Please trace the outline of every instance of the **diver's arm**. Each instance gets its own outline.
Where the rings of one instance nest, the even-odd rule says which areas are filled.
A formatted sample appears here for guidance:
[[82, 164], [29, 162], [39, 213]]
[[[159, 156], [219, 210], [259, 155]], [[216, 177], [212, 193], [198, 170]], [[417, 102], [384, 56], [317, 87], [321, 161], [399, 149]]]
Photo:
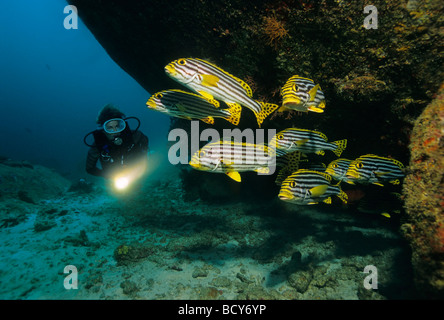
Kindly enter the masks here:
[[86, 169], [87, 173], [92, 175], [97, 176], [103, 177], [104, 175], [103, 170], [99, 169], [96, 165], [98, 160], [99, 160], [100, 156], [96, 148], [92, 147], [88, 152], [87, 158], [86, 161]]

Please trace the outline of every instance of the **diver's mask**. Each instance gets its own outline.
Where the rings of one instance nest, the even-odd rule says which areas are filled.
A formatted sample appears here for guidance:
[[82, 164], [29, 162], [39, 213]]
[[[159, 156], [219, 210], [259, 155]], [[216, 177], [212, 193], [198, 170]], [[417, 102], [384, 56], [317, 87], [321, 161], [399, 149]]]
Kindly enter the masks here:
[[[114, 135], [115, 134], [122, 132], [126, 127], [126, 123], [124, 119], [118, 118], [112, 118], [114, 119], [107, 120], [103, 125], [103, 130], [108, 134]], [[118, 136], [116, 136], [112, 141], [114, 144], [120, 146], [123, 142], [122, 138]]]

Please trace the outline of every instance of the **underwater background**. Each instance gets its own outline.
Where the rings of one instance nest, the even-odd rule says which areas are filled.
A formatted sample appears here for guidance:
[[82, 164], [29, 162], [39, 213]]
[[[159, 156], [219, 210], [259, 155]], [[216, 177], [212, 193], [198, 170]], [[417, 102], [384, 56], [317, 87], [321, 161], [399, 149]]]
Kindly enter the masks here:
[[[114, 1], [58, 0], [20, 1], [4, 3], [0, 16], [5, 28], [0, 29], [2, 43], [0, 101], [4, 117], [0, 132], [4, 138], [0, 150], [0, 300], [30, 299], [267, 300], [357, 300], [442, 299], [444, 290], [442, 271], [444, 251], [442, 176], [443, 166], [442, 20], [443, 6], [436, 1], [349, 2], [339, 1], [255, 1], [249, 5], [243, 1], [208, 2], [204, 0], [155, 2], [147, 0], [130, 6]], [[175, 59], [192, 57], [208, 60], [247, 82], [256, 99], [281, 106], [280, 89], [292, 75], [299, 74], [321, 84], [327, 105], [323, 114], [289, 111], [272, 113], [265, 119], [261, 128], [282, 130], [293, 126], [325, 133], [330, 141], [348, 139], [347, 146], [341, 156], [353, 159], [367, 153], [402, 161], [405, 177], [400, 184], [340, 184], [348, 199], [347, 204], [332, 196], [331, 204], [301, 205], [281, 201], [275, 175], [259, 175], [255, 172], [241, 172], [242, 182], [237, 182], [224, 174], [198, 171], [187, 164], [171, 164], [167, 155], [173, 143], [167, 136], [175, 128], [191, 133], [191, 120], [171, 117], [147, 108], [146, 101], [160, 90], [186, 88], [168, 77], [163, 68]], [[105, 104], [115, 104], [125, 115], [140, 118], [142, 132], [150, 138], [147, 174], [124, 192], [116, 192], [106, 180], [86, 174], [85, 163], [88, 148], [83, 142], [85, 135], [96, 129], [97, 114]], [[218, 118], [213, 125], [199, 121], [199, 130], [209, 129], [259, 128], [253, 113], [244, 107], [238, 127]], [[376, 6], [380, 15], [378, 30], [366, 30], [362, 25], [367, 4]], [[78, 29], [65, 29], [64, 20], [73, 11], [63, 12], [69, 3], [78, 8]], [[309, 158], [326, 165], [339, 157], [328, 151]]]

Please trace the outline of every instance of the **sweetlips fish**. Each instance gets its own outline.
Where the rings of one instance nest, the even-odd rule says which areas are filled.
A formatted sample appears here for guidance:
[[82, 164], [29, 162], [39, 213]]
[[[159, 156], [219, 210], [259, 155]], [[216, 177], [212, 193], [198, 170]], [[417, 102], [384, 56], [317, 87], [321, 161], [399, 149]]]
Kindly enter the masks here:
[[366, 154], [368, 155], [363, 155], [351, 162], [346, 173], [346, 182], [350, 184], [360, 183], [361, 184], [372, 184], [384, 186], [385, 181], [395, 185], [400, 183], [399, 179], [404, 177], [404, 166], [400, 161], [390, 158], [382, 157], [372, 154]]
[[198, 119], [209, 124], [214, 124], [214, 118], [222, 118], [235, 125], [239, 123], [241, 112], [241, 107], [233, 104], [230, 108], [224, 109], [220, 108], [220, 103], [216, 100], [207, 98], [203, 96], [196, 94], [180, 90], [173, 89], [158, 92], [152, 95], [146, 103], [149, 108], [172, 116], [191, 120]]
[[241, 105], [246, 107], [253, 111], [256, 116], [259, 127], [260, 127], [265, 118], [279, 107], [278, 105], [256, 101], [252, 97], [252, 91], [250, 87], [247, 83], [209, 62], [198, 58], [180, 58], [170, 63], [165, 67], [165, 71], [168, 76], [190, 89], [210, 99], [214, 99], [224, 101], [228, 106]]
[[207, 144], [195, 153], [192, 157], [189, 163], [194, 169], [203, 171], [219, 173], [224, 173], [237, 182], [241, 182], [241, 178], [239, 172], [254, 171], [263, 174], [270, 174], [274, 173], [275, 157], [275, 151], [262, 144], [256, 144], [226, 140], [218, 140], [220, 141], [211, 142]]
[[335, 195], [338, 196], [345, 204], [347, 201], [347, 196], [340, 188], [339, 183], [336, 185], [331, 185], [331, 176], [323, 172], [304, 169], [299, 169], [284, 180], [278, 195], [281, 200], [292, 203], [302, 205], [307, 205], [316, 204], [320, 202], [331, 204], [331, 197]]
[[296, 151], [300, 151], [303, 153], [315, 153], [321, 155], [325, 154], [324, 150], [330, 150], [336, 154], [338, 158], [345, 149], [347, 145], [347, 139], [340, 140], [332, 142], [327, 142], [327, 138], [325, 134], [317, 131], [294, 128], [287, 128], [277, 133], [270, 141], [269, 145], [279, 150], [283, 150], [289, 152]]
[[326, 173], [330, 175], [335, 179], [341, 181], [345, 181], [347, 180], [346, 175], [346, 173], [352, 160], [347, 159], [343, 158], [339, 158], [335, 160], [331, 162], [330, 162], [325, 170]]
[[319, 84], [315, 84], [313, 80], [295, 75], [290, 78], [287, 81], [281, 89], [281, 94], [283, 98], [282, 105], [278, 111], [293, 110], [304, 112], [312, 111], [313, 112], [320, 113], [324, 112], [325, 106], [325, 96], [321, 89]]

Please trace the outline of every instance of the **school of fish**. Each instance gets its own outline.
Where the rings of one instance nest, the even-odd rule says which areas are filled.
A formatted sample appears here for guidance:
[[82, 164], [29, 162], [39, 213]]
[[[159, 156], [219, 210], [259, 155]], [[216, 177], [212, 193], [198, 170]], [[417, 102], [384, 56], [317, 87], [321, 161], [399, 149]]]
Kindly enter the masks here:
[[[347, 146], [347, 138], [330, 142], [322, 132], [299, 128], [285, 128], [277, 133], [268, 144], [256, 144], [229, 140], [211, 141], [193, 154], [189, 163], [193, 169], [215, 173], [222, 173], [237, 182], [241, 182], [240, 172], [254, 171], [260, 174], [273, 174], [276, 167], [280, 167], [275, 183], [280, 186], [279, 199], [291, 203], [302, 205], [322, 203], [330, 204], [334, 195], [342, 201], [347, 204], [347, 194], [340, 188], [342, 182], [353, 185], [373, 185], [383, 186], [389, 183], [394, 185], [399, 184], [404, 176], [404, 165], [397, 160], [372, 154], [363, 155], [353, 160], [340, 157]], [[293, 111], [323, 113], [326, 106], [324, 94], [320, 86], [310, 79], [295, 75], [291, 76], [281, 89], [282, 105], [261, 102], [254, 99], [250, 86], [244, 81], [210, 62], [196, 58], [180, 58], [169, 63], [165, 68], [166, 75], [193, 92], [174, 89], [161, 91], [152, 95], [146, 103], [148, 108], [175, 117], [191, 120], [200, 120], [209, 124], [214, 124], [216, 118], [221, 118], [235, 125], [239, 124], [243, 106], [254, 113], [259, 127], [269, 115], [275, 112]], [[327, 165], [321, 162], [308, 159], [311, 154], [323, 156], [327, 150], [333, 152], [338, 158]]]

